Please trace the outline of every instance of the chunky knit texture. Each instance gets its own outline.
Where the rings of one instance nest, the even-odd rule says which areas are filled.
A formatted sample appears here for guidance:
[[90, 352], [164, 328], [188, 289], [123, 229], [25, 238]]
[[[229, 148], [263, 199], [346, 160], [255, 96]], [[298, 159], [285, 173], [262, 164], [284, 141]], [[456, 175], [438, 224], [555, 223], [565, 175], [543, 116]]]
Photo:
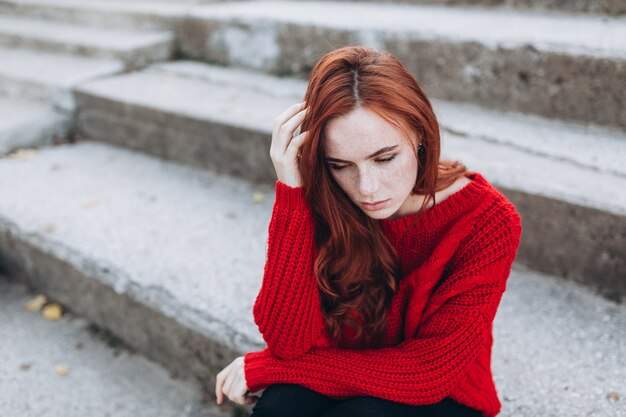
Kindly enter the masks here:
[[269, 227], [268, 254], [261, 288], [253, 308], [254, 319], [267, 344], [265, 349], [244, 355], [245, 378], [250, 391], [255, 392], [273, 383], [291, 383], [300, 385], [337, 399], [344, 399], [356, 396], [372, 396], [413, 405], [434, 404], [446, 397], [481, 411], [484, 417], [495, 417], [501, 408], [491, 372], [492, 326], [519, 244], [522, 231], [520, 216], [511, 202], [476, 171], [465, 174], [472, 181], [427, 211], [401, 240], [414, 215], [378, 220], [385, 234], [397, 250], [402, 274], [387, 317], [387, 329], [380, 348], [338, 348], [329, 338], [324, 325], [319, 292], [313, 270], [315, 255], [313, 215], [305, 199], [302, 187], [292, 188], [276, 180], [276, 198]]

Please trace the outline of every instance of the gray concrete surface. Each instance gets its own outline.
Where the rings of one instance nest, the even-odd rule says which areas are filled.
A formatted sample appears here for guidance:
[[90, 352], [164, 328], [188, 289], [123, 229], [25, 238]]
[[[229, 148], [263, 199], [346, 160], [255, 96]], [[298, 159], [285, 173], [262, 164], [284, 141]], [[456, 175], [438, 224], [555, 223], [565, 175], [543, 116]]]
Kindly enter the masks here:
[[0, 7], [7, 13], [14, 15], [25, 16], [65, 22], [72, 22], [100, 27], [135, 29], [171, 29], [175, 23], [183, 16], [189, 8], [194, 6], [193, 3], [164, 1], [150, 1], [80, 0], [0, 0]]
[[622, 417], [626, 415], [626, 305], [618, 305], [591, 294], [586, 288], [531, 271], [517, 265], [509, 278], [494, 324], [494, 340], [492, 369], [503, 408], [501, 417]]
[[360, 2], [365, 1], [380, 3], [413, 4], [415, 5], [424, 4], [432, 4], [452, 6], [468, 6], [481, 8], [492, 7], [530, 9], [538, 12], [545, 13], [551, 11], [562, 11], [584, 13], [593, 13], [615, 15], [621, 15], [626, 13], [626, 3], [620, 0], [604, 0], [600, 1], [594, 0], [339, 0], [343, 2], [356, 1]]
[[[210, 393], [214, 388], [215, 375], [242, 351], [258, 348], [263, 341], [249, 315], [260, 281], [265, 255], [265, 234], [272, 206], [270, 200], [254, 203], [253, 192], [260, 191], [267, 195], [273, 190], [268, 186], [253, 187], [245, 182], [197, 171], [132, 152], [92, 143], [41, 149], [32, 159], [0, 160], [7, 170], [0, 174], [0, 204], [7, 203], [0, 211], [0, 264], [99, 325], [113, 330], [129, 344], [174, 372], [187, 375]], [[45, 188], [39, 202], [32, 186]], [[19, 182], [22, 168], [28, 171], [26, 182]]]
[[540, 51], [582, 54], [608, 58], [624, 58], [626, 54], [626, 45], [619, 41], [626, 35], [623, 18], [579, 15], [530, 13], [502, 9], [454, 8], [435, 6], [414, 6], [372, 3], [355, 5], [348, 2], [318, 2], [312, 1], [286, 2], [268, 1], [222, 3], [191, 9], [192, 16], [223, 19], [236, 18], [243, 22], [264, 19], [302, 25], [312, 25], [350, 30], [387, 31], [423, 34], [427, 38], [445, 38], [460, 41], [475, 41], [491, 48], [524, 46], [530, 44]]
[[[0, 275], [0, 334], [2, 338], [0, 345], [0, 416], [8, 417], [64, 416], [69, 417], [99, 416], [118, 417], [225, 417], [231, 414], [226, 411], [221, 411], [209, 401], [203, 400], [200, 391], [191, 383], [168, 373], [163, 368], [130, 349], [112, 335], [96, 327], [70, 311], [66, 311], [60, 320], [54, 321], [46, 320], [41, 313], [27, 310], [24, 305], [39, 293], [28, 290], [24, 284]], [[56, 372], [56, 365], [66, 365], [70, 372], [64, 375]]]
[[10, 98], [30, 99], [48, 102], [63, 111], [73, 111], [74, 103], [70, 88], [79, 83], [91, 79], [117, 73], [123, 71], [124, 65], [119, 60], [88, 58], [37, 51], [12, 49], [0, 47], [0, 94]]
[[85, 24], [81, 25], [53, 22], [35, 19], [5, 16], [0, 18], [0, 45], [9, 48], [17, 48], [41, 50], [45, 52], [54, 52], [106, 59], [116, 59], [123, 62], [126, 70], [138, 69], [152, 62], [164, 61], [172, 56], [174, 44], [174, 37], [172, 33], [167, 31], [136, 31], [117, 29], [109, 29], [95, 28]]
[[134, 1], [128, 2], [93, 0], [87, 2], [72, 0], [0, 0], [5, 11], [12, 14], [99, 26], [137, 28], [165, 28], [175, 31], [183, 54], [188, 57], [231, 66], [251, 68], [282, 75], [294, 75], [305, 78], [317, 60], [328, 51], [347, 44], [359, 44], [386, 49], [398, 57], [422, 83], [430, 97], [475, 103], [486, 107], [526, 112], [548, 117], [612, 126], [622, 129], [626, 126], [626, 115], [623, 95], [625, 48], [620, 40], [626, 37], [624, 17], [552, 12], [505, 8], [448, 7], [437, 5], [382, 4], [345, 2], [261, 1], [208, 4]]
[[626, 128], [626, 114], [623, 97], [625, 46], [620, 40], [626, 37], [624, 18], [565, 14], [540, 14], [515, 10], [360, 3], [312, 2], [256, 2], [249, 4], [241, 2], [225, 3], [192, 9], [178, 31], [183, 52], [189, 57], [208, 60], [222, 65], [251, 68], [280, 75], [295, 75], [304, 79], [322, 55], [343, 45], [356, 44], [385, 49], [398, 57], [422, 84], [429, 96], [456, 101], [471, 102], [490, 108], [520, 111], [557, 118]]
[[69, 116], [50, 109], [48, 105], [16, 98], [10, 99], [0, 97], [0, 139], [0, 155], [5, 155], [19, 148], [26, 148], [50, 145], [56, 141], [63, 141], [70, 129], [71, 120]]

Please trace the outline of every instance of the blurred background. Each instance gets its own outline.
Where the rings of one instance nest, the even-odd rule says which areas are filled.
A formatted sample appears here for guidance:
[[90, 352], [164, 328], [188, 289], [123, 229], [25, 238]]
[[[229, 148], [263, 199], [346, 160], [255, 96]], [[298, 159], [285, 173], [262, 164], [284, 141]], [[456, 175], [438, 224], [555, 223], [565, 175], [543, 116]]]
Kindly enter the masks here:
[[247, 416], [250, 410], [230, 403], [215, 405], [214, 376], [238, 355], [265, 347], [252, 318], [252, 306], [261, 284], [276, 177], [269, 155], [273, 119], [289, 106], [302, 101], [312, 66], [327, 52], [346, 45], [361, 45], [387, 50], [400, 59], [430, 97], [441, 126], [443, 158], [462, 161], [471, 171], [479, 171], [515, 204], [523, 219], [522, 243], [494, 324], [493, 370], [504, 416], [626, 416], [626, 12], [625, 0], [406, 0], [336, 1], [0, 0], [0, 416], [7, 417], [53, 415], [80, 416]]

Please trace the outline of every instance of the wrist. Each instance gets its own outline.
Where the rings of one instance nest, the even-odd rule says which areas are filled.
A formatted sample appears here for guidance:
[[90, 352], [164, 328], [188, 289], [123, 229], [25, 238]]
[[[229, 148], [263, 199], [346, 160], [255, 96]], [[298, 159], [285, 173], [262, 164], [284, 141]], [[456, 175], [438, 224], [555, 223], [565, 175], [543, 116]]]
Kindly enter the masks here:
[[266, 379], [266, 360], [269, 352], [267, 348], [258, 352], [250, 352], [244, 355], [244, 375], [248, 389], [252, 393], [256, 392], [268, 386], [269, 384]]
[[304, 189], [303, 187], [292, 187], [284, 183], [277, 179], [275, 190], [275, 198], [278, 203], [282, 206], [289, 209], [302, 209], [308, 207], [305, 196]]

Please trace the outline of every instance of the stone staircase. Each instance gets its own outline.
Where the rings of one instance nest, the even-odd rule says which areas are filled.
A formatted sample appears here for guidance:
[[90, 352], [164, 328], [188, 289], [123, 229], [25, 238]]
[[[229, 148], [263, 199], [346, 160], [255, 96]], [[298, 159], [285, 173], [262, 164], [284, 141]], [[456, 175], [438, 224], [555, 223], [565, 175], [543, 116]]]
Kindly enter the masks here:
[[[275, 177], [269, 154], [273, 118], [303, 97], [308, 72], [323, 53], [350, 43], [385, 48], [400, 58], [426, 89], [441, 122], [444, 158], [462, 160], [470, 169], [480, 171], [517, 206], [525, 229], [509, 289], [495, 327], [494, 373], [503, 391], [503, 416], [568, 415], [624, 415], [626, 401], [609, 402], [625, 372], [586, 372], [591, 381], [615, 385], [573, 399], [554, 387], [579, 374], [566, 366], [549, 380], [524, 366], [508, 367], [526, 351], [511, 340], [533, 344], [518, 333], [531, 330], [539, 308], [526, 305], [533, 293], [547, 306], [559, 298], [562, 312], [570, 308], [562, 292], [587, 291], [588, 303], [619, 325], [626, 315], [623, 301], [626, 296], [626, 93], [626, 20], [621, 2], [570, 2], [566, 8], [556, 1], [412, 2], [231, 2], [225, 3], [152, 1], [0, 0], [0, 111], [11, 116], [0, 119], [0, 152], [5, 154], [22, 147], [42, 147], [33, 155], [0, 159], [0, 266], [93, 322], [112, 331], [149, 358], [213, 391], [215, 374], [239, 355], [265, 346], [250, 313], [261, 282]], [[624, 347], [615, 342], [601, 344], [598, 338], [592, 347], [616, 360], [615, 367], [626, 370]], [[545, 366], [557, 359], [539, 349], [536, 360]], [[552, 334], [555, 321], [545, 321], [538, 333]], [[592, 319], [568, 322], [573, 327], [595, 325]], [[567, 404], [555, 415], [550, 407], [558, 399]], [[583, 339], [562, 335], [576, 347], [586, 343]], [[607, 366], [590, 358], [584, 366]]]
[[[0, 96], [0, 107], [12, 107], [11, 116], [0, 119], [0, 152], [5, 155], [18, 147], [47, 145], [58, 142], [71, 135], [72, 119], [75, 108], [72, 89], [84, 82], [115, 74], [139, 69], [151, 63], [170, 59], [175, 51], [173, 30], [157, 29], [136, 30], [98, 27], [86, 21], [79, 23], [53, 19], [46, 12], [46, 2], [39, 2], [37, 12], [21, 14], [20, 8], [28, 5], [17, 2], [1, 2], [0, 7]], [[21, 130], [31, 130], [34, 125], [39, 127], [39, 134], [34, 133], [17, 139]], [[19, 100], [20, 106], [12, 106], [13, 102]]]
[[139, 354], [105, 329], [101, 329], [83, 318], [66, 311], [59, 320], [50, 321], [43, 318], [40, 311], [28, 311], [24, 306], [36, 297], [23, 283], [12, 280], [10, 276], [0, 276], [0, 334], [9, 336], [0, 345], [0, 413], [5, 417], [64, 416], [107, 416], [125, 417], [148, 416], [171, 417], [229, 417], [230, 413], [218, 411], [198, 393], [197, 387], [187, 381], [180, 380], [177, 376]]

